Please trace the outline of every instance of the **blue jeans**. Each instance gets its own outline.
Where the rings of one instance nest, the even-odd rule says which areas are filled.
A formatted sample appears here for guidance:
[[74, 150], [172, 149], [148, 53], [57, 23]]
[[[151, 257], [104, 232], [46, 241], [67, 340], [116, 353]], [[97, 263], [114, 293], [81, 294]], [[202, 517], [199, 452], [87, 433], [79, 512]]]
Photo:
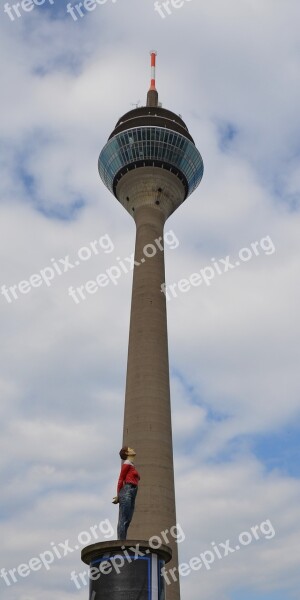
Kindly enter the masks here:
[[117, 529], [117, 536], [119, 540], [127, 540], [127, 531], [132, 519], [134, 511], [135, 505], [135, 501], [137, 493], [137, 488], [125, 483], [121, 489], [119, 493], [119, 517]]

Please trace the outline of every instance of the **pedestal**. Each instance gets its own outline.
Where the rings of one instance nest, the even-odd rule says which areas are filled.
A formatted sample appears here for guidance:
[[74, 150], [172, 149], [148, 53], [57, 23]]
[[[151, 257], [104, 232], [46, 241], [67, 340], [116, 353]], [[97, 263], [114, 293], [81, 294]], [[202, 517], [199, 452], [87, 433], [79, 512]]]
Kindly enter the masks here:
[[165, 545], [161, 545], [158, 549], [152, 548], [148, 541], [140, 540], [117, 541], [103, 542], [91, 545], [83, 549], [81, 555], [82, 561], [90, 566], [90, 583], [89, 600], [166, 600], [165, 580], [160, 570], [172, 559], [172, 549]]

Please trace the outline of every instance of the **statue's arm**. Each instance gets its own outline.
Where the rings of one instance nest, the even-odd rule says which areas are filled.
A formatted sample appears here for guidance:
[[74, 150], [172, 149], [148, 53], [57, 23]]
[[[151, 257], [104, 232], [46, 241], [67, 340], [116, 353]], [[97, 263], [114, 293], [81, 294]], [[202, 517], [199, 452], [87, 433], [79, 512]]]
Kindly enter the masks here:
[[130, 468], [130, 465], [128, 464], [123, 464], [121, 470], [118, 481], [117, 488], [117, 496], [113, 498], [113, 503], [116, 504], [119, 502], [119, 497], [118, 499], [119, 493], [120, 491], [123, 486], [125, 480], [128, 472]]

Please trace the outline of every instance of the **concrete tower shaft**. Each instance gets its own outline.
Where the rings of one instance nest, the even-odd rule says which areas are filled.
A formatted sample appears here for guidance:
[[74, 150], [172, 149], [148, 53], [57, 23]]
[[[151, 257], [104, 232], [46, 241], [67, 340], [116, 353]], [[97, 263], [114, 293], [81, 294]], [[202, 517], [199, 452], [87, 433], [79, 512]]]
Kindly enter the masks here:
[[131, 171], [124, 175], [117, 185], [116, 192], [118, 199], [123, 206], [133, 217], [136, 222], [136, 213], [141, 206], [152, 206], [158, 208], [162, 211], [165, 221], [185, 199], [185, 186], [174, 174], [169, 171], [156, 167], [141, 167]]
[[[149, 539], [155, 535], [161, 538], [161, 532], [174, 530], [176, 521], [170, 395], [166, 305], [166, 298], [161, 289], [165, 281], [164, 251], [158, 249], [152, 257], [152, 248], [157, 248], [156, 239], [162, 244], [164, 225], [167, 216], [161, 206], [145, 202], [143, 197], [134, 214], [136, 225], [135, 266], [133, 280], [125, 403], [123, 444], [136, 448], [138, 468], [141, 475], [141, 480], [134, 517], [130, 529], [130, 537], [137, 539]], [[180, 600], [179, 581], [167, 587], [167, 600]], [[177, 545], [173, 537], [169, 532], [169, 544], [172, 549], [173, 560], [167, 567], [178, 567], [178, 558]], [[166, 174], [177, 183], [179, 199], [183, 192], [182, 186], [176, 177]], [[152, 200], [157, 196], [154, 192]]]

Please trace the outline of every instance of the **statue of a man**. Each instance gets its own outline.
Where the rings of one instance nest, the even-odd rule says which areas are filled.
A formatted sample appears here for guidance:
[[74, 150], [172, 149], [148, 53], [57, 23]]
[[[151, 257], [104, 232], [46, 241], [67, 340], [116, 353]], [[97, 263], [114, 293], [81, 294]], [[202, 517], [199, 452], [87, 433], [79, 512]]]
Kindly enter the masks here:
[[132, 519], [134, 511], [136, 497], [140, 478], [139, 474], [134, 465], [136, 454], [134, 449], [127, 446], [122, 448], [119, 454], [123, 461], [117, 487], [117, 496], [112, 499], [114, 504], [119, 504], [119, 516], [117, 530], [117, 536], [119, 540], [127, 540], [127, 531]]

